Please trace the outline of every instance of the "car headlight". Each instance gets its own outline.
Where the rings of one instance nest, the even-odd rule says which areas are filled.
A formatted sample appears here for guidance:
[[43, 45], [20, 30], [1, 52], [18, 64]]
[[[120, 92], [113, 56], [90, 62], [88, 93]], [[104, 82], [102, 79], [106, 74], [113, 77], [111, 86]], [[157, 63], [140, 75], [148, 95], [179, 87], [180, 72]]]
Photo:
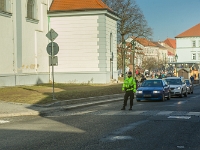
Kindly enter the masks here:
[[144, 92], [142, 91], [136, 91], [137, 94], [142, 94]]
[[176, 87], [176, 89], [181, 89], [181, 87]]
[[161, 91], [153, 91], [153, 93], [161, 93]]

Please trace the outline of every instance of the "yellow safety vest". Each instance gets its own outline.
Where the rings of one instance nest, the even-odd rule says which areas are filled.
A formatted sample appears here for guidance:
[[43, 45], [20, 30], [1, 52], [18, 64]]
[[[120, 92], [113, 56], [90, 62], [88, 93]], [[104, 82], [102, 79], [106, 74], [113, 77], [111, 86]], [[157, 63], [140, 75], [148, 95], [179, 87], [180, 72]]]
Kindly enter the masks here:
[[124, 82], [122, 88], [123, 92], [124, 90], [127, 91], [133, 90], [134, 93], [136, 90], [136, 82], [134, 78], [132, 77], [129, 78], [127, 77]]

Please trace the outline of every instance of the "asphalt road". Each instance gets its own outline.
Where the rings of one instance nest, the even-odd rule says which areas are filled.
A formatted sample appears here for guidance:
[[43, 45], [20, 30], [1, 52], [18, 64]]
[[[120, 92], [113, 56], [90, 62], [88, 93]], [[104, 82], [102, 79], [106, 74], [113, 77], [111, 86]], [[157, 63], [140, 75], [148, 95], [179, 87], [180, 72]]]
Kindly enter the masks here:
[[71, 150], [177, 150], [179, 149], [200, 150], [200, 117], [200, 93], [198, 93], [200, 87], [196, 86], [194, 92], [195, 93], [182, 98], [174, 97], [170, 100], [163, 102], [154, 102], [150, 101], [134, 102], [133, 110], [129, 112], [128, 108], [124, 111], [120, 110], [123, 103], [122, 101], [83, 107], [80, 108], [56, 110], [43, 116], [28, 116], [1, 118], [2, 123], [0, 125], [0, 150], [31, 149], [43, 150], [47, 149], [52, 150], [56, 149]]

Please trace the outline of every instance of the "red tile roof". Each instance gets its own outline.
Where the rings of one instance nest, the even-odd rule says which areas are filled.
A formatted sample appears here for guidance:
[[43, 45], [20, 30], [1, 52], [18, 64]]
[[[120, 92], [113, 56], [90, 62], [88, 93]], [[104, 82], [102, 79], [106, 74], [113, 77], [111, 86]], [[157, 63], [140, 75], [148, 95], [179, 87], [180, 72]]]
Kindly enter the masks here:
[[182, 33], [176, 36], [175, 38], [186, 37], [199, 37], [200, 35], [200, 24], [198, 24], [196, 25]]
[[172, 52], [168, 51], [168, 56], [174, 56], [174, 54]]
[[176, 40], [175, 39], [167, 38], [164, 42], [164, 43], [173, 48], [176, 49]]
[[100, 0], [53, 0], [53, 1], [50, 7], [50, 11], [63, 11], [78, 10], [99, 9], [107, 9], [112, 10], [109, 7]]
[[156, 47], [156, 45], [152, 42], [144, 38], [136, 38], [135, 40], [139, 43], [144, 46], [151, 46]]

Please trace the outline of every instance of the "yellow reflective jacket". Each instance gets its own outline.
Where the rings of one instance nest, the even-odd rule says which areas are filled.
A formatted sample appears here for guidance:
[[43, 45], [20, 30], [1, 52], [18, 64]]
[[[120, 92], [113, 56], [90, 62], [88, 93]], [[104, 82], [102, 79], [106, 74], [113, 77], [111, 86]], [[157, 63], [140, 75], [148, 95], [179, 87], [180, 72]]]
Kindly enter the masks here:
[[129, 78], [127, 77], [124, 82], [122, 87], [122, 91], [128, 91], [133, 90], [133, 92], [136, 92], [136, 82], [134, 78], [132, 77]]

